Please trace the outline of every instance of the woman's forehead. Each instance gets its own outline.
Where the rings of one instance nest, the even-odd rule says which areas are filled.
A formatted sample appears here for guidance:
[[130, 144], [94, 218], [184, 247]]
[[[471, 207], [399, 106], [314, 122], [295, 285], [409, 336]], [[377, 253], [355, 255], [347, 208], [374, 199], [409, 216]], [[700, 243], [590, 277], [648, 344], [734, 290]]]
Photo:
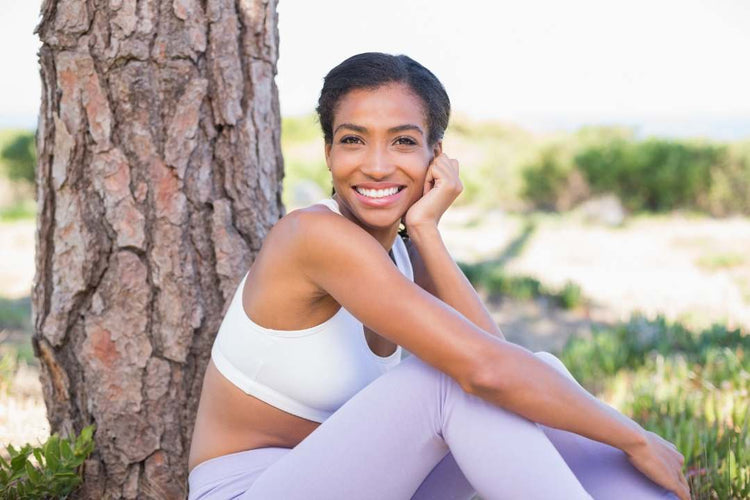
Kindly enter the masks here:
[[424, 132], [426, 128], [426, 118], [423, 102], [408, 87], [402, 84], [390, 84], [371, 89], [354, 89], [343, 96], [336, 107], [334, 115], [334, 130], [344, 123], [366, 128], [391, 128], [409, 124], [418, 125]]

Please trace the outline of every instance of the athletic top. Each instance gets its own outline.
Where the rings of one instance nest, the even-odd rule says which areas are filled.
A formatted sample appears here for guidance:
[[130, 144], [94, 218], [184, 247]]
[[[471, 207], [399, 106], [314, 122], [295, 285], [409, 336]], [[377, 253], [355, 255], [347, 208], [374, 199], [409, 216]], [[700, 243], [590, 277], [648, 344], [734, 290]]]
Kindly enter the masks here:
[[[244, 392], [289, 413], [321, 423], [360, 390], [400, 362], [402, 350], [400, 345], [391, 356], [381, 357], [372, 352], [366, 341], [362, 323], [342, 307], [330, 318], [321, 324], [301, 330], [274, 330], [258, 325], [247, 316], [242, 305], [242, 292], [249, 270], [238, 285], [212, 346], [211, 357], [220, 373]], [[413, 272], [405, 244], [398, 235], [391, 251], [398, 269], [413, 282]], [[336, 201], [331, 198], [319, 202], [341, 215]]]

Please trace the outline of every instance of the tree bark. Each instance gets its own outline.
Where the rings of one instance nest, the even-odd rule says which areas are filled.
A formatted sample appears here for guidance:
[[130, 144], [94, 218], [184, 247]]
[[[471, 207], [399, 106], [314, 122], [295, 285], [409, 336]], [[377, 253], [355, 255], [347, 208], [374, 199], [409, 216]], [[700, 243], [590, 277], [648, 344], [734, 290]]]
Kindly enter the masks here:
[[276, 0], [44, 0], [38, 33], [43, 44], [39, 53], [43, 91], [38, 127], [36, 271], [32, 292], [33, 345], [41, 365], [41, 376], [51, 430], [66, 435], [95, 422], [95, 453], [85, 464], [82, 498], [182, 498], [186, 495], [187, 456], [204, 370], [210, 355], [210, 348], [232, 294], [257, 253], [268, 230], [284, 213], [281, 197], [282, 164], [278, 96], [274, 80], [278, 51]]

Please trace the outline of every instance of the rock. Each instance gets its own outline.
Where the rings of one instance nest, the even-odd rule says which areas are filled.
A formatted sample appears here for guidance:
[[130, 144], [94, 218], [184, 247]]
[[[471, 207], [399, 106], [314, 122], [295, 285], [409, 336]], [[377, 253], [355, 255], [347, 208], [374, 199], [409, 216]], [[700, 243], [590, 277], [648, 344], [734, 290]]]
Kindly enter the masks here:
[[622, 225], [626, 216], [626, 212], [618, 197], [613, 194], [604, 195], [592, 198], [580, 204], [576, 209], [586, 222], [602, 224], [614, 227]]

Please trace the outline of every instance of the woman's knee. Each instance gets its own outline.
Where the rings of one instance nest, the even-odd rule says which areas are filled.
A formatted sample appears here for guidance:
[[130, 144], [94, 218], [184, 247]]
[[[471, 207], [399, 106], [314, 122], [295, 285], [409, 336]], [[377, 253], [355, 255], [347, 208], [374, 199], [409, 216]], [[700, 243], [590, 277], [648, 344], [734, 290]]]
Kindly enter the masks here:
[[575, 379], [565, 365], [559, 358], [552, 354], [548, 352], [544, 351], [540, 351], [532, 353], [537, 357], [551, 366], [564, 375], [571, 379], [575, 381]]

